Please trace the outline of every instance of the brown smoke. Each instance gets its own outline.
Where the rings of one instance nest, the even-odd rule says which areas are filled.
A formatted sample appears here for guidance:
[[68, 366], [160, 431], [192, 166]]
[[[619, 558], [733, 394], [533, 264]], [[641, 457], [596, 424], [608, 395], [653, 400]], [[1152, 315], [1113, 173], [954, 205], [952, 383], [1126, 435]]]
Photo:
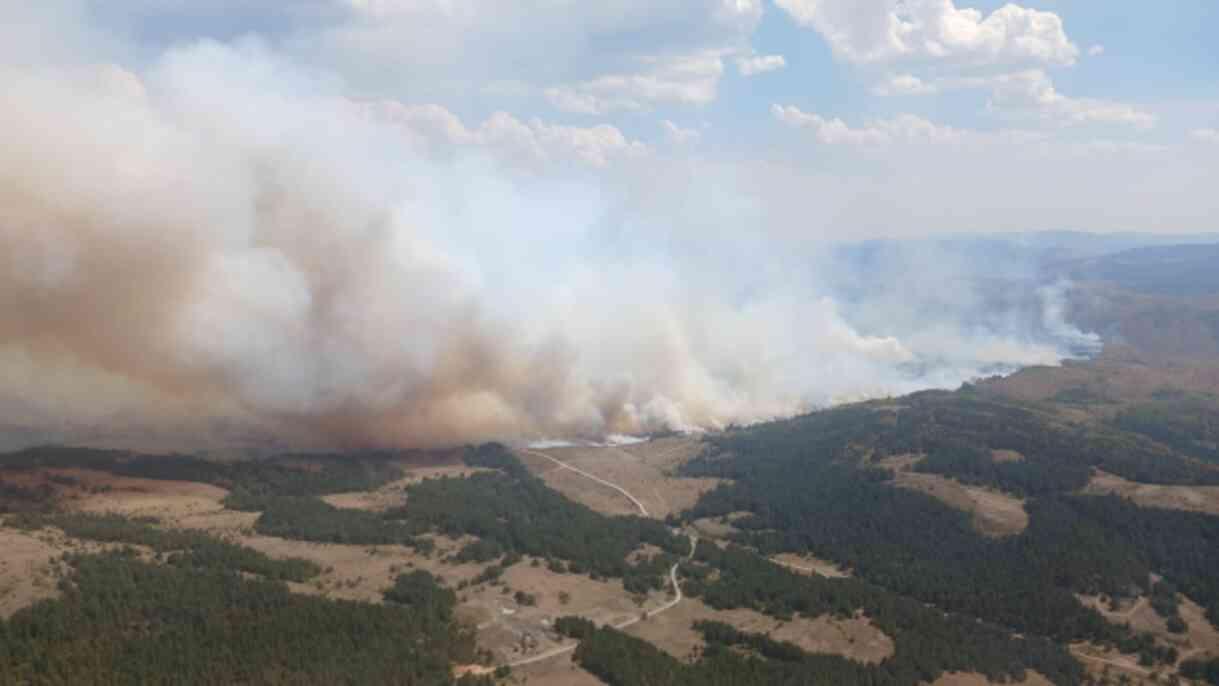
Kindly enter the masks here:
[[[914, 354], [895, 338], [862, 336], [845, 323], [833, 301], [777, 287], [744, 300], [732, 275], [717, 268], [741, 258], [731, 251], [690, 268], [658, 255], [602, 257], [581, 244], [562, 249], [564, 231], [597, 226], [599, 209], [574, 203], [536, 179], [522, 181], [490, 164], [439, 163], [419, 151], [416, 137], [325, 88], [261, 50], [205, 44], [171, 52], [141, 76], [114, 66], [0, 66], [0, 414], [0, 433], [20, 429], [75, 441], [111, 437], [133, 446], [191, 435], [262, 437], [295, 446], [428, 446], [482, 440], [636, 432], [664, 427], [699, 428], [772, 417], [842, 397], [906, 390], [922, 384], [894, 372]], [[1020, 362], [1056, 360], [1050, 348], [1021, 346], [1003, 354]], [[948, 383], [971, 372], [965, 368], [935, 382]], [[469, 219], [481, 206], [507, 208]]]

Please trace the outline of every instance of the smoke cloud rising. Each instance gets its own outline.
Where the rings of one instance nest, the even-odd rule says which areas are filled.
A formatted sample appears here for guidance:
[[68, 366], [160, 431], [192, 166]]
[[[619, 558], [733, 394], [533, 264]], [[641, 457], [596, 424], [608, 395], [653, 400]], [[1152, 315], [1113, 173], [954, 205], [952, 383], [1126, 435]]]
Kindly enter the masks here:
[[298, 446], [429, 446], [477, 440], [594, 437], [654, 430], [711, 428], [785, 415], [833, 402], [958, 383], [983, 373], [1060, 360], [1082, 336], [1062, 319], [1061, 286], [1034, 293], [1036, 316], [985, 310], [984, 295], [962, 285], [977, 265], [957, 264], [937, 253], [904, 255], [899, 273], [867, 272], [842, 262], [816, 237], [774, 236], [751, 220], [763, 215], [749, 195], [735, 192], [730, 172], [696, 179], [680, 163], [653, 156], [609, 168], [474, 147], [441, 150], [384, 104], [348, 97], [341, 85], [255, 42], [183, 44], [134, 68], [94, 59], [84, 47], [47, 60], [0, 36], [0, 160], [0, 428], [13, 440], [108, 438], [136, 446], [165, 435], [255, 435]]

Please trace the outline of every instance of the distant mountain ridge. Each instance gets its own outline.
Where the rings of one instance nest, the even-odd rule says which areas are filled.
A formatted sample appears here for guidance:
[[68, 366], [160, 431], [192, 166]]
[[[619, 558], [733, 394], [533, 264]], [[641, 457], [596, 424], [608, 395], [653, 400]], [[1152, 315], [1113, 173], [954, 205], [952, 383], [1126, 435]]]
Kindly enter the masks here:
[[1141, 294], [1180, 297], [1193, 297], [1219, 295], [1219, 242], [1208, 244], [1199, 244], [1137, 247], [1116, 253], [1056, 264], [1055, 269], [1061, 274], [1078, 281], [1101, 281], [1111, 283], [1125, 290]]

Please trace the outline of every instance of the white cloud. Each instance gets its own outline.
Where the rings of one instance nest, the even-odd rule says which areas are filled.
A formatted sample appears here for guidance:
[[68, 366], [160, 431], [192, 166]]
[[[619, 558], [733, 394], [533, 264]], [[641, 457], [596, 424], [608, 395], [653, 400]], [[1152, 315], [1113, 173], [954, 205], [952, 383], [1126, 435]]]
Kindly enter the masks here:
[[1153, 127], [1157, 119], [1154, 115], [1130, 104], [1100, 99], [1071, 97], [1057, 91], [1051, 78], [1041, 69], [1028, 70], [980, 77], [950, 77], [926, 81], [910, 74], [892, 76], [875, 86], [871, 92], [878, 96], [926, 95], [955, 90], [979, 88], [990, 90], [991, 95], [988, 106], [993, 111], [1019, 116], [1032, 116], [1058, 125], [1103, 124], [1117, 124], [1143, 128]]
[[784, 106], [776, 104], [771, 107], [772, 115], [784, 123], [795, 128], [811, 130], [820, 142], [827, 144], [882, 145], [893, 143], [940, 143], [959, 142], [967, 139], [968, 133], [951, 127], [941, 126], [913, 114], [901, 114], [889, 119], [876, 120], [859, 127], [852, 127], [840, 118], [826, 118], [814, 113], [807, 113], [794, 106]]
[[467, 128], [458, 117], [439, 104], [407, 105], [395, 102], [379, 102], [371, 109], [377, 117], [402, 127], [413, 136], [429, 143], [447, 146], [482, 146], [507, 159], [529, 163], [545, 163], [575, 160], [597, 167], [605, 166], [614, 160], [647, 154], [649, 148], [642, 143], [630, 140], [616, 127], [604, 124], [588, 127], [579, 127], [549, 124], [535, 118], [525, 122], [505, 112], [496, 112], [474, 129]]
[[1065, 65], [1074, 63], [1080, 51], [1067, 37], [1060, 17], [1054, 13], [1007, 4], [985, 16], [977, 9], [956, 7], [954, 0], [886, 0], [775, 0], [800, 25], [812, 27], [824, 37], [838, 57], [857, 63], [887, 62], [906, 59], [925, 60], [951, 60], [975, 63], [1005, 63], [1026, 61]]
[[683, 128], [668, 119], [662, 120], [661, 125], [664, 130], [667, 139], [672, 143], [676, 145], [683, 145], [697, 141], [701, 136], [700, 131], [693, 129]]
[[[877, 119], [853, 126], [840, 118], [829, 118], [794, 107], [775, 104], [771, 109], [775, 118], [793, 128], [809, 131], [823, 144], [879, 148], [886, 147], [886, 157], [903, 154], [899, 149], [889, 150], [890, 146], [905, 145], [906, 154], [922, 155], [909, 148], [914, 145], [937, 145], [950, 144], [962, 154], [984, 155], [986, 160], [1027, 158], [1062, 161], [1071, 160], [1123, 160], [1130, 161], [1168, 152], [1170, 148], [1162, 145], [1131, 141], [1101, 139], [1080, 141], [1053, 137], [1043, 132], [1017, 129], [990, 131], [966, 130], [938, 124], [913, 114], [900, 114], [888, 119]], [[919, 164], [928, 165], [927, 158], [920, 158]]]
[[[602, 2], [575, 2], [571, 0], [521, 0], [517, 2], [487, 2], [480, 0], [306, 0], [330, 4], [322, 19], [303, 21], [281, 41], [293, 54], [333, 70], [364, 92], [390, 97], [427, 92], [429, 98], [466, 95], [490, 83], [519, 80], [537, 94], [550, 88], [549, 99], [569, 111], [590, 112], [649, 108], [654, 100], [706, 101], [715, 97], [714, 87], [678, 94], [665, 68], [693, 60], [706, 64], [705, 54], [723, 55], [748, 53], [748, 41], [762, 14], [762, 0], [606, 0]], [[650, 78], [662, 82], [657, 86], [646, 83]], [[671, 95], [654, 94], [667, 88]]]
[[872, 90], [873, 94], [881, 96], [924, 95], [933, 94], [939, 91], [938, 83], [925, 81], [911, 74], [890, 75], [885, 81], [874, 86]]
[[1090, 46], [1087, 52], [1088, 55], [1094, 57], [1102, 55], [1105, 51], [1105, 47], [1101, 44], [1094, 44]]
[[1151, 128], [1157, 119], [1154, 115], [1129, 104], [1099, 99], [1070, 97], [1058, 92], [1049, 76], [1041, 70], [1030, 70], [988, 78], [982, 82], [992, 87], [991, 108], [1029, 114], [1064, 125], [1091, 124], [1119, 124], [1142, 128]]
[[786, 59], [781, 55], [755, 55], [753, 56], [737, 58], [736, 63], [740, 74], [747, 77], [772, 71], [784, 68], [786, 65]]
[[1219, 130], [1212, 128], [1201, 128], [1191, 131], [1191, 136], [1195, 139], [1207, 143], [1214, 143], [1219, 144]]
[[601, 114], [622, 110], [647, 110], [661, 104], [706, 105], [715, 99], [724, 69], [721, 52], [713, 51], [687, 55], [640, 58], [641, 67], [637, 72], [612, 74], [574, 84], [550, 87], [545, 90], [545, 95], [552, 105], [563, 111], [586, 114]]

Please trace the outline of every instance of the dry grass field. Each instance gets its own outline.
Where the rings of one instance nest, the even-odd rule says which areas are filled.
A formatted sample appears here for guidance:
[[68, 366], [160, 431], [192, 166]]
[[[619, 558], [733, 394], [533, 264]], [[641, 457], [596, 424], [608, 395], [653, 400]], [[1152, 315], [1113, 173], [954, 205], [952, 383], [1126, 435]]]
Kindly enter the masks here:
[[1165, 365], [1152, 365], [1110, 354], [1108, 350], [1100, 359], [1085, 363], [1075, 363], [1060, 367], [1030, 367], [1006, 377], [992, 379], [980, 384], [980, 388], [1017, 400], [1029, 402], [1050, 401], [1063, 392], [1079, 390], [1085, 391], [1098, 402], [1078, 408], [1086, 416], [1109, 417], [1127, 404], [1149, 400], [1157, 392], [1171, 390], [1204, 394], [1219, 394], [1219, 364]]
[[839, 619], [828, 616], [812, 618], [798, 617], [786, 623], [748, 609], [716, 611], [697, 599], [687, 599], [669, 611], [628, 628], [628, 633], [649, 641], [679, 659], [685, 659], [698, 653], [705, 646], [700, 636], [691, 626], [695, 621], [712, 620], [724, 622], [744, 631], [767, 634], [774, 639], [792, 642], [810, 652], [841, 655], [864, 663], [876, 663], [893, 654], [894, 646], [890, 638], [871, 624], [866, 617]]
[[798, 573], [810, 575], [817, 575], [828, 578], [845, 578], [851, 576], [850, 572], [832, 562], [808, 555], [799, 555], [791, 553], [782, 553], [769, 558], [773, 561]]
[[[921, 492], [937, 499], [949, 506], [971, 514], [974, 528], [980, 533], [994, 538], [1018, 534], [1027, 528], [1029, 521], [1023, 500], [997, 490], [963, 484], [950, 478], [934, 474], [915, 472], [912, 468], [922, 457], [914, 455], [898, 455], [881, 460], [878, 464], [894, 473], [894, 486]], [[997, 461], [1022, 459], [1019, 454], [1008, 451], [994, 457]]]
[[3, 554], [0, 558], [0, 617], [8, 618], [18, 610], [42, 599], [53, 597], [57, 594], [55, 568], [53, 560], [62, 553], [63, 549], [35, 535], [0, 528], [0, 550]]
[[[395, 545], [364, 546], [315, 543], [260, 535], [252, 529], [259, 514], [227, 510], [222, 504], [226, 490], [200, 483], [125, 478], [87, 470], [31, 470], [14, 476], [27, 486], [50, 484], [68, 509], [156, 518], [159, 526], [198, 529], [278, 558], [299, 557], [315, 561], [324, 571], [310, 582], [289, 584], [295, 592], [376, 603], [398, 574], [415, 568], [428, 570], [459, 591], [458, 617], [477, 629], [479, 645], [492, 653], [497, 663], [512, 662], [568, 644], [551, 630], [554, 618], [572, 613], [605, 624], [617, 624], [665, 603], [670, 597], [668, 588], [639, 598], [626, 592], [620, 580], [595, 581], [586, 576], [551, 572], [541, 560], [524, 559], [506, 570], [499, 582], [468, 585], [486, 566], [478, 564], [447, 565], [442, 558], [475, 539], [435, 536], [436, 550], [429, 556]], [[627, 632], [651, 642], [681, 660], [698, 653], [704, 645], [691, 625], [698, 620], [715, 620], [796, 644], [811, 652], [840, 655], [867, 663], [878, 663], [894, 653], [893, 641], [862, 616], [840, 619], [824, 616], [782, 622], [750, 610], [715, 611], [697, 599], [687, 598], [668, 611], [632, 625]], [[653, 518], [691, 506], [716, 481], [674, 478], [675, 469], [702, 450], [698, 438], [678, 437], [625, 446], [549, 449], [545, 453], [623, 487], [645, 503]], [[37, 600], [54, 595], [58, 556], [67, 551], [102, 547], [68, 539], [52, 529], [31, 534], [0, 528], [0, 614], [6, 615]], [[941, 477], [911, 472], [919, 456], [898, 456], [885, 461], [900, 487], [917, 489], [974, 514], [979, 530], [995, 536], [1016, 533], [1028, 524], [1021, 502], [1009, 496], [963, 485]], [[620, 492], [523, 450], [524, 462], [560, 493], [612, 515], [639, 512]], [[336, 494], [323, 498], [333, 506], [377, 511], [406, 502], [401, 487], [424, 478], [467, 475], [475, 470], [447, 460], [421, 467], [412, 464], [402, 478], [373, 491]], [[566, 654], [515, 669], [512, 682], [520, 684], [595, 686], [600, 681], [575, 665]], [[1181, 610], [1191, 627], [1182, 650], [1219, 650], [1219, 636], [1202, 617], [1202, 609], [1187, 603]], [[841, 578], [849, 573], [825, 560], [788, 554], [776, 556], [775, 561], [801, 573]], [[712, 537], [732, 532], [731, 518], [698, 522], [701, 535]], [[935, 681], [938, 686], [982, 686], [988, 682], [970, 674], [952, 674]], [[518, 603], [518, 590], [536, 599], [536, 604]], [[995, 454], [995, 460], [1019, 460], [1019, 454]], [[1031, 674], [1026, 685], [1039, 686], [1047, 682]]]
[[374, 511], [383, 511], [400, 506], [406, 501], [403, 488], [423, 480], [433, 478], [461, 478], [480, 471], [488, 471], [482, 468], [472, 467], [457, 463], [422, 466], [399, 464], [404, 470], [404, 477], [385, 484], [375, 490], [340, 493], [322, 496], [322, 500], [336, 507]]
[[145, 560], [153, 560], [151, 550], [137, 546], [123, 546], [85, 541], [65, 536], [61, 530], [50, 528], [34, 531], [20, 531], [0, 526], [0, 612], [0, 617], [8, 618], [15, 612], [41, 600], [58, 596], [57, 582], [66, 570], [60, 559], [67, 553], [95, 553], [122, 547], [137, 550]]
[[[991, 686], [996, 683], [981, 675], [972, 673], [957, 673], [944, 674], [937, 679], [930, 686]], [[1039, 674], [1029, 671], [1023, 680], [1016, 682], [1005, 682], [1010, 686], [1051, 686], [1052, 682]]]
[[1119, 495], [1132, 501], [1140, 506], [1191, 511], [1219, 515], [1219, 486], [1174, 486], [1142, 483], [1130, 481], [1116, 475], [1096, 470], [1082, 493], [1099, 495], [1110, 494]]
[[661, 518], [692, 506], [702, 494], [715, 487], [719, 480], [702, 478], [678, 478], [674, 475], [677, 468], [702, 450], [701, 439], [691, 436], [663, 438], [624, 446], [593, 446], [551, 448], [543, 450], [518, 451], [518, 457], [551, 487], [574, 500], [605, 514], [638, 514], [638, 509], [624, 496], [577, 473], [560, 467], [535, 453], [543, 453], [596, 476], [621, 486], [641, 501], [651, 516]]
[[[1150, 633], [1161, 642], [1176, 647], [1182, 660], [1201, 655], [1219, 655], [1219, 632], [1206, 618], [1205, 609], [1186, 597], [1180, 597], [1179, 614], [1188, 627], [1184, 633], [1176, 634], [1169, 632], [1164, 619], [1155, 612], [1145, 596], [1122, 603], [1117, 609], [1110, 609], [1110, 604], [1095, 596], [1079, 596], [1081, 602], [1097, 610], [1109, 621], [1118, 624], [1127, 624], [1137, 631]], [[1122, 664], [1137, 666], [1137, 656], [1104, 655]]]
[[509, 683], [532, 686], [604, 686], [604, 682], [580, 667], [573, 662], [571, 653], [567, 653], [551, 660], [515, 668]]

